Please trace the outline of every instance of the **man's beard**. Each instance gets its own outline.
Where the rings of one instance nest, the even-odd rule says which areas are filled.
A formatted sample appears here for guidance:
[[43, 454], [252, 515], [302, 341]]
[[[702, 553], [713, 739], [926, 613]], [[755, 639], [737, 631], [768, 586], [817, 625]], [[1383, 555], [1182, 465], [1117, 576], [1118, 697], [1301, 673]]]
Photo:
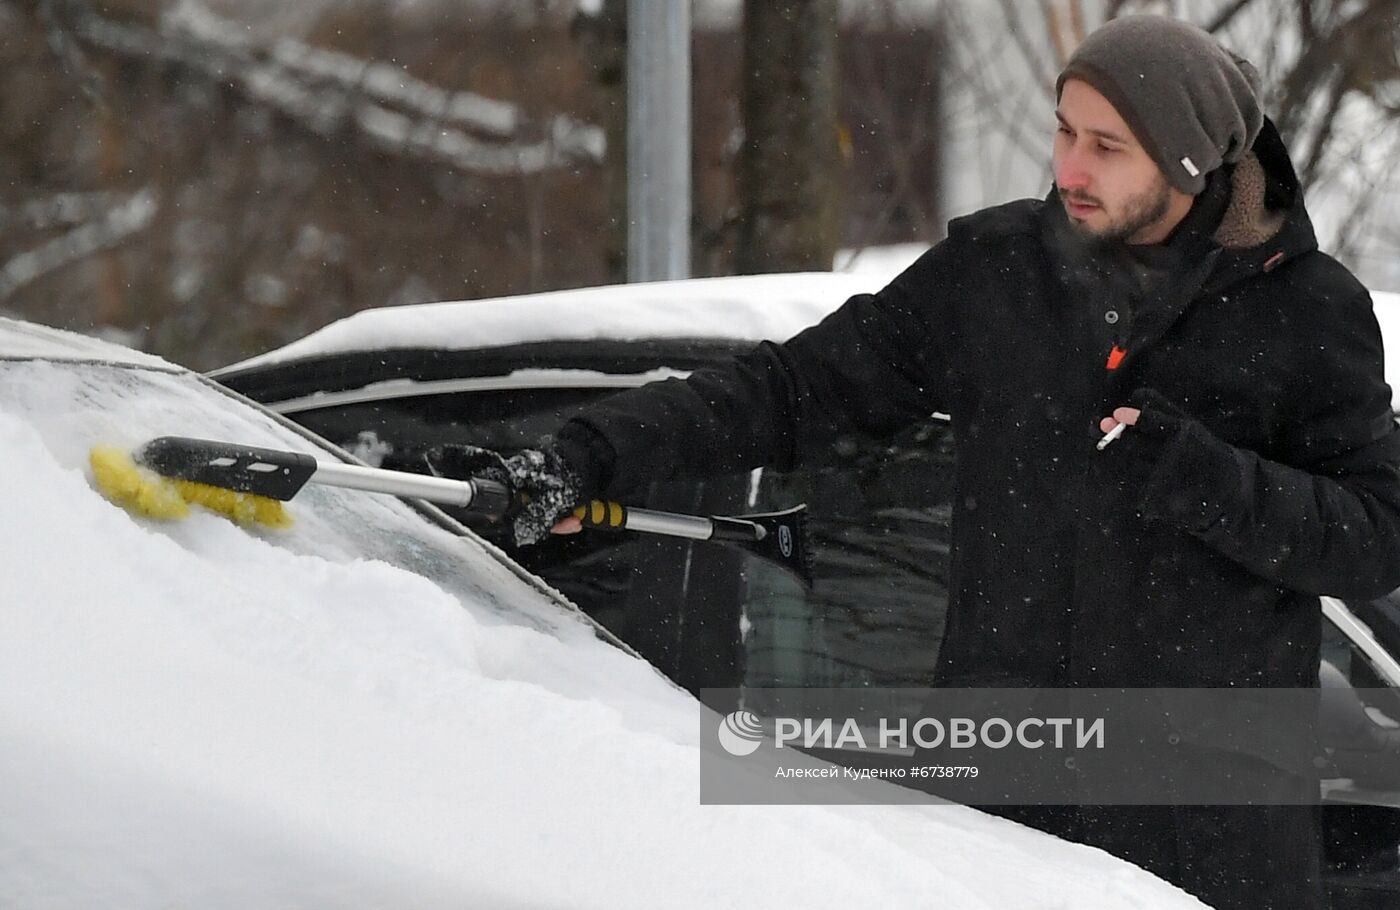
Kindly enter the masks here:
[[[1104, 244], [1130, 241], [1132, 237], [1161, 220], [1167, 213], [1171, 205], [1170, 189], [1165, 179], [1159, 176], [1154, 186], [1143, 193], [1129, 198], [1124, 204], [1123, 214], [1101, 229], [1092, 229], [1086, 224], [1070, 218], [1070, 223], [1083, 235]], [[1060, 194], [1063, 199], [1099, 205], [1099, 200], [1078, 194], [1069, 194], [1061, 189]]]

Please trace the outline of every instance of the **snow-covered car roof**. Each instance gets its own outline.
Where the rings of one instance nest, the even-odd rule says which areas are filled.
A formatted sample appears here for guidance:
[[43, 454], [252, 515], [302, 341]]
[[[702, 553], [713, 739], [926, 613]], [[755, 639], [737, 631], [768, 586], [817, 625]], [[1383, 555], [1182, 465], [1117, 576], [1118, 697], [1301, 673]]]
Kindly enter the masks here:
[[174, 368], [172, 364], [158, 357], [100, 339], [0, 316], [0, 357], [17, 359], [26, 358], [75, 361], [101, 361], [154, 368]]
[[658, 282], [586, 288], [471, 301], [422, 304], [364, 310], [326, 326], [286, 346], [221, 369], [214, 375], [312, 357], [366, 350], [417, 349], [470, 350], [536, 342], [561, 341], [667, 339], [784, 340], [820, 320], [854, 294], [878, 291], [884, 282], [865, 273], [792, 273]]
[[[749, 342], [786, 339], [823, 318], [853, 295], [878, 291], [891, 275], [885, 270], [865, 272], [795, 273], [685, 280], [585, 288], [471, 301], [435, 303], [368, 309], [346, 317], [285, 346], [214, 371], [213, 377], [331, 355], [366, 351], [406, 349], [471, 350], [550, 341], [693, 339]], [[1374, 292], [1373, 299], [1388, 352], [1400, 352], [1400, 293]], [[1393, 406], [1400, 413], [1400, 353], [1387, 357], [1387, 378], [1394, 393]]]
[[699, 802], [699, 705], [640, 660], [601, 640], [592, 627], [484, 543], [391, 497], [312, 486], [292, 501], [298, 523], [289, 531], [248, 531], [206, 512], [167, 525], [139, 519], [101, 498], [92, 487], [85, 456], [97, 442], [129, 447], [167, 432], [331, 455], [298, 429], [196, 375], [137, 354], [7, 321], [0, 329], [0, 489], [8, 531], [0, 551], [0, 778], [1, 895], [13, 906], [382, 907], [638, 907], [923, 905], [931, 896], [956, 907], [1201, 907], [1180, 891], [1119, 860], [959, 806], [704, 806]]

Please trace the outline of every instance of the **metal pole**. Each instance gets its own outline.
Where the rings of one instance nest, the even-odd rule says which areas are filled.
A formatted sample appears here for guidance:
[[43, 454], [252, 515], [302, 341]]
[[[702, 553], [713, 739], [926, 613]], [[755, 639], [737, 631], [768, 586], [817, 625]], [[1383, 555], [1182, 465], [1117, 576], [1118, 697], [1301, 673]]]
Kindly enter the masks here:
[[690, 0], [628, 0], [627, 43], [627, 129], [628, 279], [633, 282], [686, 278], [690, 270], [691, 174], [690, 53]]

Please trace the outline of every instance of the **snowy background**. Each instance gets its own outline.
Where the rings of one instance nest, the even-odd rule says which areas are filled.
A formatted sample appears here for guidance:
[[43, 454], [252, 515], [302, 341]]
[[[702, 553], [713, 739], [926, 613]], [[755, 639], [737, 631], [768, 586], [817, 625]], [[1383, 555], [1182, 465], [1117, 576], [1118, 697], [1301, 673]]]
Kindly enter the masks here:
[[[14, 176], [0, 191], [0, 312], [113, 338], [198, 369], [212, 369], [276, 348], [361, 309], [614, 284], [623, 281], [625, 138], [617, 0], [305, 0], [63, 0], [31, 4], [0, 0], [0, 171]], [[1219, 34], [1264, 69], [1267, 111], [1290, 114], [1293, 159], [1311, 176], [1309, 198], [1322, 242], [1377, 290], [1400, 290], [1400, 171], [1400, 25], [1388, 0], [1306, 4], [1283, 0], [844, 0], [836, 41], [838, 163], [826, 180], [840, 199], [834, 250], [935, 243], [949, 218], [1012, 198], [1043, 195], [1047, 188], [1055, 71], [1077, 37], [1111, 11], [1168, 11], [1202, 22], [1239, 8]], [[743, 203], [735, 173], [747, 140], [740, 102], [743, 34], [739, 0], [693, 0], [692, 275], [718, 276], [736, 271]]]

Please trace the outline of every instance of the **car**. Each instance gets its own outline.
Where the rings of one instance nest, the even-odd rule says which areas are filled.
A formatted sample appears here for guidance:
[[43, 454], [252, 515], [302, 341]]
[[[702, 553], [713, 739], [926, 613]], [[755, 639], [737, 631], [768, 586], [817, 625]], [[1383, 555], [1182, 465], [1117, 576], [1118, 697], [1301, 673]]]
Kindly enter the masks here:
[[[915, 687], [930, 685], [946, 609], [953, 461], [952, 435], [945, 415], [932, 415], [889, 441], [842, 435], [817, 460], [790, 474], [766, 470], [703, 482], [655, 482], [636, 505], [687, 512], [723, 514], [808, 504], [815, 548], [815, 583], [809, 588], [763, 558], [719, 546], [590, 532], [511, 552], [691, 692], [743, 692], [751, 705], [772, 688]], [[823, 317], [855, 293], [871, 292], [889, 275], [814, 273], [661, 282], [362, 311], [282, 348], [215, 371], [211, 377], [384, 466], [425, 471], [424, 452], [443, 443], [467, 443], [508, 452], [531, 445], [583, 406], [612, 391], [718, 364], [762, 339], [783, 340]], [[1325, 733], [1329, 886], [1336, 907], [1363, 907], [1400, 898], [1400, 740], [1391, 732], [1400, 716], [1400, 599], [1353, 603], [1323, 598]], [[1376, 308], [1393, 348], [1400, 349], [1400, 295], [1376, 294]], [[1400, 358], [1393, 358], [1391, 385], [1400, 392]]]
[[547, 586], [445, 513], [421, 502], [315, 484], [294, 496], [291, 529], [244, 527], [203, 509], [170, 523], [136, 515], [102, 498], [88, 464], [94, 445], [133, 451], [152, 436], [176, 434], [300, 452], [330, 463], [356, 460], [321, 437], [196, 373], [114, 344], [0, 317], [0, 443], [7, 537], [0, 551], [0, 622], [0, 902], [7, 906], [422, 908], [477, 906], [615, 907], [916, 905], [932, 894], [957, 895], [961, 906], [1013, 906], [1200, 907], [1168, 884], [1106, 855], [962, 807], [932, 805], [739, 807], [699, 803], [700, 704]]

